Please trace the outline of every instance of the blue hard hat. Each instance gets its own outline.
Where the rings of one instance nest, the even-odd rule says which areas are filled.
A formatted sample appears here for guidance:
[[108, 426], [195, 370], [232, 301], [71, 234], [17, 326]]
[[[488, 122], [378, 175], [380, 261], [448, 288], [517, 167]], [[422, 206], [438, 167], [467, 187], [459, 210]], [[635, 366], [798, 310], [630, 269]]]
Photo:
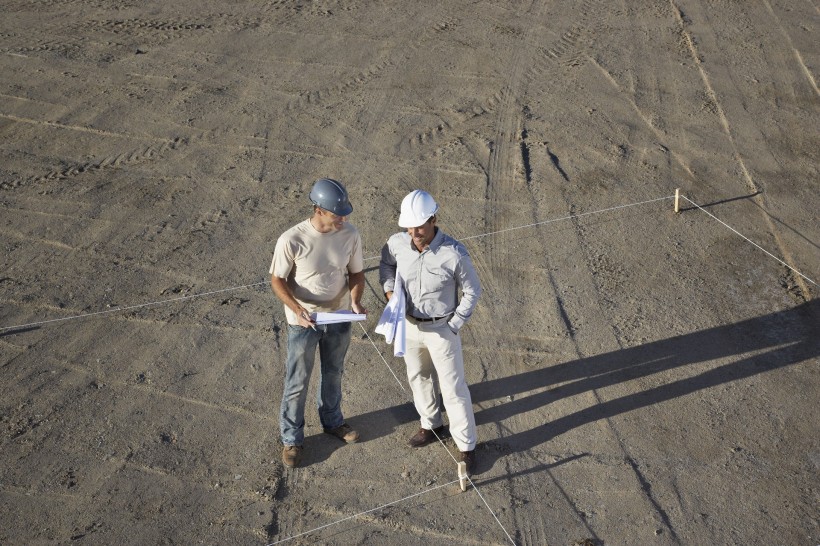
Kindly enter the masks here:
[[312, 203], [321, 208], [339, 216], [347, 216], [351, 214], [353, 208], [349, 200], [347, 191], [341, 183], [335, 180], [328, 178], [322, 178], [315, 181], [309, 196]]

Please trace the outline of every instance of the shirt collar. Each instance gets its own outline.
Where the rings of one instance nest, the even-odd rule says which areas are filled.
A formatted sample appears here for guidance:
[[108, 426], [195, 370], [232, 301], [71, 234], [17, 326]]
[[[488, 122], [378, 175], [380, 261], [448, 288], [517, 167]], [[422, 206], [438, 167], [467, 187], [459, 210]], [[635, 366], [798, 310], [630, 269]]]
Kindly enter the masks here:
[[436, 226], [436, 233], [434, 237], [429, 246], [430, 251], [435, 251], [443, 244], [444, 236], [443, 231]]

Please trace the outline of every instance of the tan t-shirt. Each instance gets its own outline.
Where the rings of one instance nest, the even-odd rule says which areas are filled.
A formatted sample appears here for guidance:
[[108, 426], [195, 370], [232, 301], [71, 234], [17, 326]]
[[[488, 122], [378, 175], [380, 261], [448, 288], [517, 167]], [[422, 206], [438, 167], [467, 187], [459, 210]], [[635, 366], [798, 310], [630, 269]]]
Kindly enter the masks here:
[[[282, 234], [277, 241], [270, 269], [270, 275], [285, 279], [294, 296], [301, 305], [310, 312], [350, 309], [351, 301], [348, 280], [348, 273], [360, 273], [363, 269], [362, 244], [360, 234], [354, 226], [346, 222], [339, 230], [323, 233], [316, 230], [308, 219], [294, 226]], [[289, 324], [298, 325], [298, 319], [295, 313], [285, 305], [286, 318]]]

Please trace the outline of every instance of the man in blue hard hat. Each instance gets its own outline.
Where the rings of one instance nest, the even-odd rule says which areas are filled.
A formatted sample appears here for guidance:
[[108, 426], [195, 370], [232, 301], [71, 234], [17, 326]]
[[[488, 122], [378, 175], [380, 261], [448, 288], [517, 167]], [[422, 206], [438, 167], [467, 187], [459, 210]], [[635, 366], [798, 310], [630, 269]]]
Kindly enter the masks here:
[[304, 437], [304, 415], [309, 381], [318, 347], [320, 358], [320, 381], [318, 407], [320, 421], [325, 432], [347, 443], [357, 442], [359, 435], [344, 419], [341, 408], [342, 397], [341, 382], [346, 354], [351, 338], [351, 322], [318, 325], [311, 318], [311, 313], [352, 309], [356, 313], [367, 313], [360, 301], [364, 291], [364, 275], [361, 237], [357, 229], [346, 220], [353, 210], [346, 189], [339, 181], [323, 177], [315, 182], [310, 193], [313, 210], [311, 217], [285, 231], [277, 241], [270, 270], [272, 290], [284, 305], [288, 326], [288, 348], [280, 416], [280, 430], [283, 447], [282, 461], [287, 467], [296, 467], [301, 463]]

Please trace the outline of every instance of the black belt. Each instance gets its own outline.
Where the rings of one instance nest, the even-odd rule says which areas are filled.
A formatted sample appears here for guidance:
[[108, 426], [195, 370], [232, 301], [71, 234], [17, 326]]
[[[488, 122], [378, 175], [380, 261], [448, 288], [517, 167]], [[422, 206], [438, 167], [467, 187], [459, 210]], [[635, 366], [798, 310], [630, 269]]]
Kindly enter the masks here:
[[437, 317], [425, 318], [421, 318], [410, 315], [408, 316], [411, 318], [416, 321], [421, 322], [431, 322], [443, 319], [449, 319], [453, 314], [454, 313], [450, 313], [448, 314], [443, 316]]

